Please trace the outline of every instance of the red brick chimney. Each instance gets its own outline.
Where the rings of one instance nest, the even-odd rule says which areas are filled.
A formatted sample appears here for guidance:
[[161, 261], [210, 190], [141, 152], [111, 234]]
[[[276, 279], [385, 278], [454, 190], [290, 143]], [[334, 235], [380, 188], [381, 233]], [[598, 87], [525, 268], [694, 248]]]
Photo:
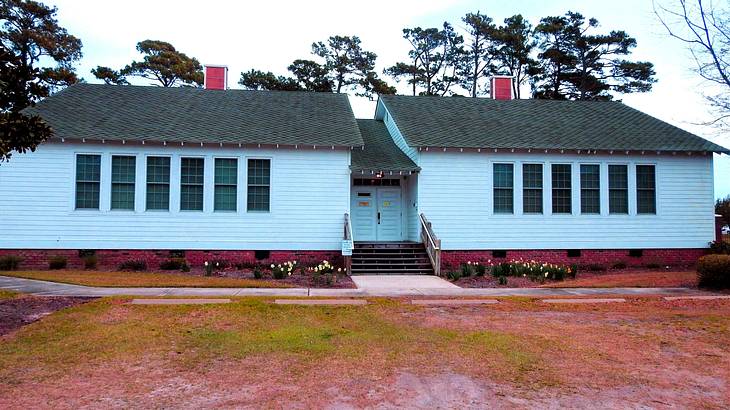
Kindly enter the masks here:
[[227, 79], [228, 67], [220, 65], [205, 65], [204, 82], [204, 89], [221, 90], [227, 90]]
[[491, 76], [490, 79], [490, 98], [497, 100], [510, 100], [514, 99], [512, 84], [513, 79], [512, 76]]

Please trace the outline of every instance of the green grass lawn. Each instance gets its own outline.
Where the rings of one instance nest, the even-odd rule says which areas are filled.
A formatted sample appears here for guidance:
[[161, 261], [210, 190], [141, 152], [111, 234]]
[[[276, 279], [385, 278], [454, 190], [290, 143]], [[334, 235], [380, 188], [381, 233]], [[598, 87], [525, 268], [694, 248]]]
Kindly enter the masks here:
[[162, 273], [136, 272], [77, 271], [73, 270], [44, 270], [42, 271], [0, 271], [0, 275], [89, 286], [110, 287], [229, 287], [252, 288], [284, 288], [292, 286], [286, 284], [265, 280], [243, 279], [214, 277], [196, 276], [182, 274]]

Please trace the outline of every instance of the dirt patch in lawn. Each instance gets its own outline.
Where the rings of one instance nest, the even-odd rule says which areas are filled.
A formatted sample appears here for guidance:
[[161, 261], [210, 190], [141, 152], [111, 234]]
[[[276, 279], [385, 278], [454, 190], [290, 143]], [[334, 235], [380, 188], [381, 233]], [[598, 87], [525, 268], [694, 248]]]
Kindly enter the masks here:
[[24, 296], [17, 296], [13, 297], [0, 299], [0, 335], [4, 335], [13, 331], [21, 327], [34, 322], [58, 310], [88, 302], [92, 298], [66, 297], [46, 297]]
[[263, 408], [473, 408], [489, 406], [504, 408], [668, 407], [723, 408], [730, 397], [730, 300], [668, 302], [657, 298], [628, 298], [627, 303], [612, 305], [548, 305], [528, 298], [503, 298], [497, 306], [415, 307], [400, 299], [370, 299], [370, 305], [354, 307], [273, 306], [268, 299], [249, 298], [218, 306], [130, 306], [120, 299], [104, 299], [59, 312], [0, 339], [0, 408], [48, 407], [67, 408], [90, 407], [119, 408], [139, 406], [166, 408], [250, 407]]

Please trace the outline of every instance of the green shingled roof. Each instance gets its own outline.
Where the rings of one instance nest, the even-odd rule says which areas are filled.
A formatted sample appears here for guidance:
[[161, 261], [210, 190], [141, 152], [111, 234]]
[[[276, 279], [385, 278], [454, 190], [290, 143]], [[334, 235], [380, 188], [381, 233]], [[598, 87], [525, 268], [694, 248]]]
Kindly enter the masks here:
[[139, 140], [175, 142], [265, 144], [335, 146], [361, 146], [363, 142], [347, 96], [343, 94], [325, 93], [228, 90], [224, 91], [195, 88], [169, 88], [142, 86], [122, 86], [91, 84], [79, 84], [70, 87], [44, 100], [27, 112], [39, 114], [53, 128], [56, 137], [71, 139]]
[[352, 151], [351, 164], [351, 169], [359, 171], [419, 171], [420, 169], [404, 152], [397, 147], [390, 136], [386, 127], [382, 121], [365, 119], [358, 119], [357, 122], [365, 144], [362, 148], [356, 148]]
[[730, 153], [727, 149], [641, 112], [619, 102], [608, 102], [529, 100], [500, 101], [482, 98], [390, 96], [380, 96], [382, 101], [409, 145], [413, 147], [440, 147], [524, 149], [646, 150], [653, 151], [709, 151]]

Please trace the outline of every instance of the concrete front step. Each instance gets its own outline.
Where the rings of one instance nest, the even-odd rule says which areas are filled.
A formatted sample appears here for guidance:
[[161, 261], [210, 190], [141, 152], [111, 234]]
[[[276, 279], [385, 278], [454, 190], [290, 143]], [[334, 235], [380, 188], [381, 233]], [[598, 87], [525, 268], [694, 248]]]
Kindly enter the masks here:
[[388, 242], [384, 243], [372, 242], [357, 242], [353, 250], [351, 275], [433, 275], [433, 269], [423, 244], [411, 242]]

